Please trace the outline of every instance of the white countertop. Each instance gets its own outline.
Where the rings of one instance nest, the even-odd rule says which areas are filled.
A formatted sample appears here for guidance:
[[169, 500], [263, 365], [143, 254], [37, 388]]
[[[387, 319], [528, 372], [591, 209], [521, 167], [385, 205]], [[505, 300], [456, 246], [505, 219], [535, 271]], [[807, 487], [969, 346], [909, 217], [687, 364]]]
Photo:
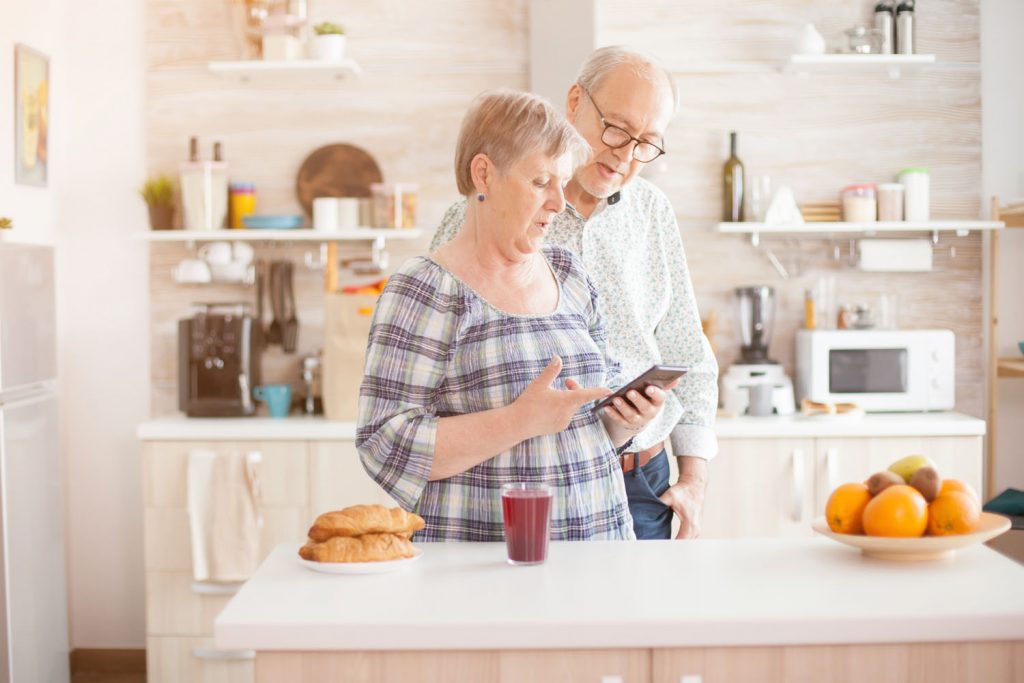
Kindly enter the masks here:
[[254, 440], [265, 441], [284, 440], [291, 441], [354, 440], [356, 429], [355, 422], [330, 421], [321, 416], [293, 416], [285, 418], [255, 417], [223, 418], [191, 418], [180, 414], [153, 419], [142, 423], [137, 428], [138, 439], [145, 441], [177, 441], [182, 440], [223, 441]]
[[718, 438], [847, 437], [949, 436], [984, 436], [987, 425], [983, 420], [954, 412], [919, 413], [870, 413], [858, 417], [836, 416], [741, 417], [717, 419], [714, 428]]
[[423, 557], [395, 573], [372, 575], [327, 575], [307, 570], [297, 559], [298, 544], [279, 545], [215, 620], [215, 639], [218, 648], [266, 650], [390, 650], [654, 647], [1024, 640], [1024, 567], [982, 545], [959, 551], [951, 559], [927, 562], [878, 561], [824, 538], [674, 541], [553, 543], [546, 564], [516, 568], [506, 563], [504, 543], [422, 543]]
[[[754, 417], [718, 418], [714, 429], [720, 439], [739, 438], [932, 436], [980, 436], [985, 434], [985, 421], [958, 413], [944, 412], [940, 413], [903, 413], [869, 414], [858, 419], [815, 417]], [[353, 440], [355, 436], [355, 422], [331, 422], [321, 416], [307, 417], [297, 416], [279, 419], [264, 417], [238, 418], [189, 418], [179, 414], [150, 420], [140, 424], [137, 429], [138, 439], [164, 441], [187, 440], [215, 441], [220, 440], [301, 440], [306, 441], [329, 440]]]

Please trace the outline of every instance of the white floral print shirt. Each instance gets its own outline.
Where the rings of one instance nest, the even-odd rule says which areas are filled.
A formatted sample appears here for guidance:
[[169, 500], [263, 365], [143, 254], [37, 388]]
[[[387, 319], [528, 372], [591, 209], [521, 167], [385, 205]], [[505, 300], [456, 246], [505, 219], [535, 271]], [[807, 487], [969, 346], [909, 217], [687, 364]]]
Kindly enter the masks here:
[[[718, 403], [717, 363], [702, 329], [676, 217], [667, 196], [649, 182], [639, 176], [610, 198], [602, 201], [588, 220], [570, 205], [551, 222], [546, 242], [568, 249], [578, 256], [595, 285], [607, 327], [609, 355], [621, 362], [623, 377], [635, 377], [655, 363], [689, 366], [690, 370], [670, 396], [659, 416], [632, 442], [639, 452], [670, 437], [674, 454], [711, 459], [718, 451], [717, 440], [712, 427]], [[448, 209], [430, 247], [432, 251], [452, 238], [464, 224], [466, 204], [465, 197]]]

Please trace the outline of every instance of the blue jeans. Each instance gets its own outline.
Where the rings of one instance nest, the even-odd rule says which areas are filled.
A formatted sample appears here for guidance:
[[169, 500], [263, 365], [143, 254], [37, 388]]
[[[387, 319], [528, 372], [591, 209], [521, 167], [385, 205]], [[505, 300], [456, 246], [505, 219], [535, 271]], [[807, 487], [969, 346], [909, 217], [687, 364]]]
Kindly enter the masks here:
[[624, 474], [625, 486], [630, 511], [633, 518], [634, 531], [638, 540], [670, 539], [673, 510], [659, 499], [659, 495], [665, 492], [669, 487], [669, 466], [667, 452], [663, 449], [645, 465]]

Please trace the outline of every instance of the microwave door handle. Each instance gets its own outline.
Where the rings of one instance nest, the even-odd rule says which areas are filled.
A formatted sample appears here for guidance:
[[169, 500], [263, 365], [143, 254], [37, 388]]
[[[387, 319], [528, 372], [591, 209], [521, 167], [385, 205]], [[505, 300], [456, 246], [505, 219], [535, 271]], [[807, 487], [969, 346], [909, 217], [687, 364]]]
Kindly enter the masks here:
[[803, 522], [804, 475], [804, 466], [803, 449], [798, 448], [794, 448], [791, 453], [792, 487], [792, 519], [796, 522]]
[[251, 391], [247, 375], [243, 372], [238, 375], [238, 380], [243, 409], [246, 413], [251, 413], [253, 410], [253, 405]]

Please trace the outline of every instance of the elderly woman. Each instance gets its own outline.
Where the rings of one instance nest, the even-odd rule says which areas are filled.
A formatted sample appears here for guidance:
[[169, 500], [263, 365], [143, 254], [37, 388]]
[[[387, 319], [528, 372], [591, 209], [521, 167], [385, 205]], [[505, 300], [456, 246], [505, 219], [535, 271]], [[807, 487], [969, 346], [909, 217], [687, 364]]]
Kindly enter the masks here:
[[605, 333], [592, 284], [568, 250], [542, 246], [551, 219], [566, 207], [562, 189], [591, 151], [576, 131], [543, 98], [503, 90], [481, 95], [464, 118], [455, 153], [458, 190], [470, 199], [464, 227], [455, 238], [432, 254], [410, 260], [391, 278], [379, 299], [371, 329], [360, 396], [357, 445], [364, 468], [402, 507], [416, 512], [427, 521], [419, 540], [500, 541], [503, 537], [500, 486], [512, 482], [542, 482], [552, 487], [551, 538], [561, 540], [634, 538], [621, 471], [614, 454], [659, 413], [666, 394], [654, 386], [596, 414], [588, 404], [612, 392], [604, 386], [622, 384], [616, 365], [605, 357]]

